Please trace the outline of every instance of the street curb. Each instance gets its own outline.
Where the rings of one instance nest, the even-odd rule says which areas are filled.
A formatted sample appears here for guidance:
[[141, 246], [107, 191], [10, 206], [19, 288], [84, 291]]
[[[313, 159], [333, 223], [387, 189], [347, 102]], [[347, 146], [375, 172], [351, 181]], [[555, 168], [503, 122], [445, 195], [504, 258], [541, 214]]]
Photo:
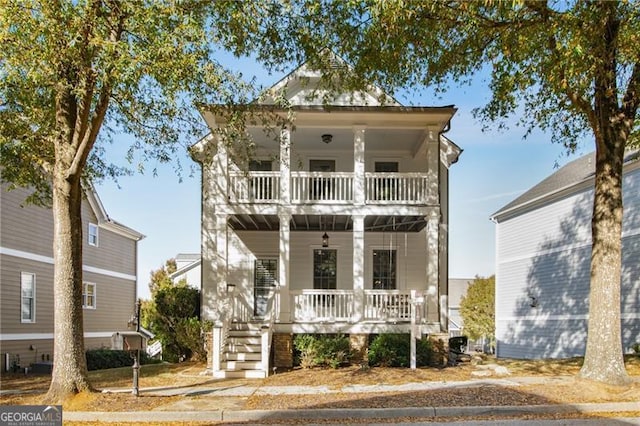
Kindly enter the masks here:
[[568, 405], [483, 406], [447, 407], [414, 407], [392, 408], [344, 409], [309, 409], [287, 410], [235, 410], [213, 411], [149, 411], [127, 412], [85, 412], [65, 411], [62, 419], [70, 421], [131, 422], [164, 422], [197, 421], [251, 421], [305, 419], [331, 419], [356, 418], [362, 419], [375, 418], [418, 417], [426, 418], [431, 417], [464, 417], [501, 414], [566, 413], [619, 412], [640, 411], [640, 402], [624, 402], [620, 403], [588, 403]]

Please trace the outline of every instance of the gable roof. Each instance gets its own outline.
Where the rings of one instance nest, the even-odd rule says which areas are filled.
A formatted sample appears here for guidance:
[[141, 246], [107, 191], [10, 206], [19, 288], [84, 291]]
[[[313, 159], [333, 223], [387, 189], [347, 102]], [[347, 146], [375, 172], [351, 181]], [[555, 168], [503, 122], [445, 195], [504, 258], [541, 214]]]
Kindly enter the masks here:
[[[595, 175], [595, 151], [570, 162], [497, 211], [489, 218], [494, 221], [499, 222], [505, 214], [511, 213], [530, 205], [547, 201], [563, 192], [593, 179]], [[632, 163], [640, 161], [640, 150], [626, 152], [623, 163], [625, 166]]]
[[[296, 123], [301, 124], [302, 117], [309, 117], [317, 113], [325, 113], [329, 112], [362, 114], [374, 123], [378, 122], [381, 113], [387, 114], [394, 113], [405, 116], [412, 116], [423, 124], [431, 118], [445, 127], [457, 110], [453, 105], [437, 106], [404, 106], [394, 98], [375, 85], [370, 85], [366, 91], [353, 92], [346, 90], [340, 93], [331, 93], [330, 91], [318, 88], [322, 75], [320, 71], [314, 71], [306, 61], [263, 92], [262, 96], [246, 105], [247, 109], [256, 112], [262, 111], [280, 113], [285, 118], [290, 110], [296, 113]], [[225, 124], [227, 118], [218, 111], [224, 111], [227, 107], [217, 104], [199, 104], [198, 110], [211, 129]], [[328, 52], [331, 61], [337, 67], [341, 66], [350, 67], [347, 63], [332, 52]], [[288, 103], [287, 108], [282, 107], [282, 102], [277, 99], [283, 99]]]
[[84, 187], [84, 191], [88, 201], [98, 221], [98, 226], [105, 229], [136, 241], [139, 241], [146, 236], [116, 221], [109, 217], [93, 185], [89, 184]]
[[[276, 104], [275, 97], [282, 96], [293, 106], [308, 105], [339, 105], [343, 106], [352, 105], [382, 106], [384, 100], [384, 105], [403, 106], [396, 99], [388, 95], [380, 88], [370, 84], [366, 92], [353, 93], [349, 92], [330, 94], [324, 90], [319, 90], [318, 86], [323, 73], [311, 68], [307, 60], [289, 73], [264, 92], [265, 97], [258, 102], [253, 102], [262, 105], [272, 105]], [[326, 49], [322, 52], [327, 56], [331, 67], [336, 69], [344, 67], [351, 70], [348, 63], [330, 50]], [[327, 99], [322, 98], [327, 95]]]

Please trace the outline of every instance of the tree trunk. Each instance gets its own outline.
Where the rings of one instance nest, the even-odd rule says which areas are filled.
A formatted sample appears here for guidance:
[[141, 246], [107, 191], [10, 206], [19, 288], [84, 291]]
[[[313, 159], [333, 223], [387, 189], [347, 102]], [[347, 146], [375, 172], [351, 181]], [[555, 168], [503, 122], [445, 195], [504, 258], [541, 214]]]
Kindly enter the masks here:
[[53, 179], [54, 254], [54, 358], [51, 384], [45, 399], [49, 402], [60, 402], [80, 392], [92, 390], [88, 377], [84, 346], [82, 296], [83, 281], [82, 274], [82, 231], [81, 208], [83, 194], [79, 176], [68, 177], [64, 170], [56, 166]]
[[624, 137], [615, 133], [615, 127], [608, 123], [603, 128], [602, 134], [596, 136], [596, 163], [595, 186], [592, 226], [592, 242], [591, 275], [587, 342], [584, 363], [578, 375], [583, 378], [618, 385], [624, 385], [630, 382], [624, 363], [621, 334], [621, 293], [622, 242], [621, 238], [623, 213], [622, 186], [622, 174], [624, 155]]

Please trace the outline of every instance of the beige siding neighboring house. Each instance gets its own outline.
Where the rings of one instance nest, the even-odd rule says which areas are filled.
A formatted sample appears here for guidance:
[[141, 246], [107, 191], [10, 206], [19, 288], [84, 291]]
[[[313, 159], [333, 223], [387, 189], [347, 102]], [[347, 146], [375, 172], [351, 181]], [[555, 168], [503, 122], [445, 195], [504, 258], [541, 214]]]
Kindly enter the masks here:
[[[202, 167], [202, 317], [215, 322], [210, 348], [210, 361], [214, 376], [263, 377], [270, 372], [269, 357], [273, 353], [276, 367], [290, 367], [293, 359], [292, 336], [300, 333], [347, 334], [359, 353], [363, 353], [369, 334], [413, 332], [446, 337], [448, 326], [448, 169], [463, 151], [445, 136], [456, 109], [452, 106], [430, 107], [406, 107], [388, 98], [384, 105], [379, 102], [380, 91], [374, 88], [369, 93], [341, 94], [329, 100], [330, 108], [311, 92], [320, 75], [302, 66], [273, 87], [273, 93], [281, 93], [290, 102], [295, 120], [293, 127], [279, 129], [279, 138], [265, 134], [259, 125], [249, 129], [257, 147], [252, 161], [243, 161], [234, 155], [236, 141], [220, 142], [218, 129], [226, 128], [226, 116], [204, 106], [201, 112], [212, 132], [193, 147], [192, 154]], [[249, 107], [274, 109], [268, 98], [264, 104]], [[276, 114], [287, 116], [288, 111], [275, 109]]]
[[[7, 191], [4, 185], [1, 189], [0, 222], [0, 351], [2, 355], [2, 372], [13, 367], [25, 368], [32, 364], [51, 361], [54, 355], [53, 347], [53, 218], [51, 209], [27, 204], [23, 201], [31, 193], [24, 188]], [[94, 189], [88, 189], [82, 206], [83, 238], [83, 292], [85, 345], [87, 349], [110, 346], [112, 332], [125, 330], [134, 309], [136, 290], [137, 243], [143, 235], [109, 218]]]

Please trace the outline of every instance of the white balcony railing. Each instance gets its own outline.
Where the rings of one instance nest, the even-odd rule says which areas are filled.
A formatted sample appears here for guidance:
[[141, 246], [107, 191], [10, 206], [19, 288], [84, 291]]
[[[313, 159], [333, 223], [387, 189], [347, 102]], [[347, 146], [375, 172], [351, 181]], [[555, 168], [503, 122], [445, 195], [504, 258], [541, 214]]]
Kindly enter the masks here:
[[292, 172], [291, 177], [291, 201], [294, 203], [346, 203], [353, 201], [353, 173], [317, 172]]
[[279, 172], [252, 172], [246, 173], [238, 171], [232, 171], [229, 175], [229, 195], [230, 201], [240, 203], [273, 203], [279, 201], [280, 180], [280, 176]]
[[421, 173], [365, 173], [365, 202], [368, 204], [387, 204], [390, 202], [408, 204], [425, 204], [427, 197], [427, 193], [428, 184], [426, 175]]
[[[354, 174], [346, 172], [291, 172], [290, 199], [293, 204], [342, 204], [354, 202]], [[427, 203], [428, 187], [427, 175], [421, 173], [365, 173], [365, 203], [370, 204], [405, 204], [418, 205]], [[281, 181], [279, 172], [264, 172], [254, 171], [246, 173], [239, 171], [230, 171], [229, 176], [229, 200], [233, 203], [277, 203], [280, 199], [280, 187]]]

